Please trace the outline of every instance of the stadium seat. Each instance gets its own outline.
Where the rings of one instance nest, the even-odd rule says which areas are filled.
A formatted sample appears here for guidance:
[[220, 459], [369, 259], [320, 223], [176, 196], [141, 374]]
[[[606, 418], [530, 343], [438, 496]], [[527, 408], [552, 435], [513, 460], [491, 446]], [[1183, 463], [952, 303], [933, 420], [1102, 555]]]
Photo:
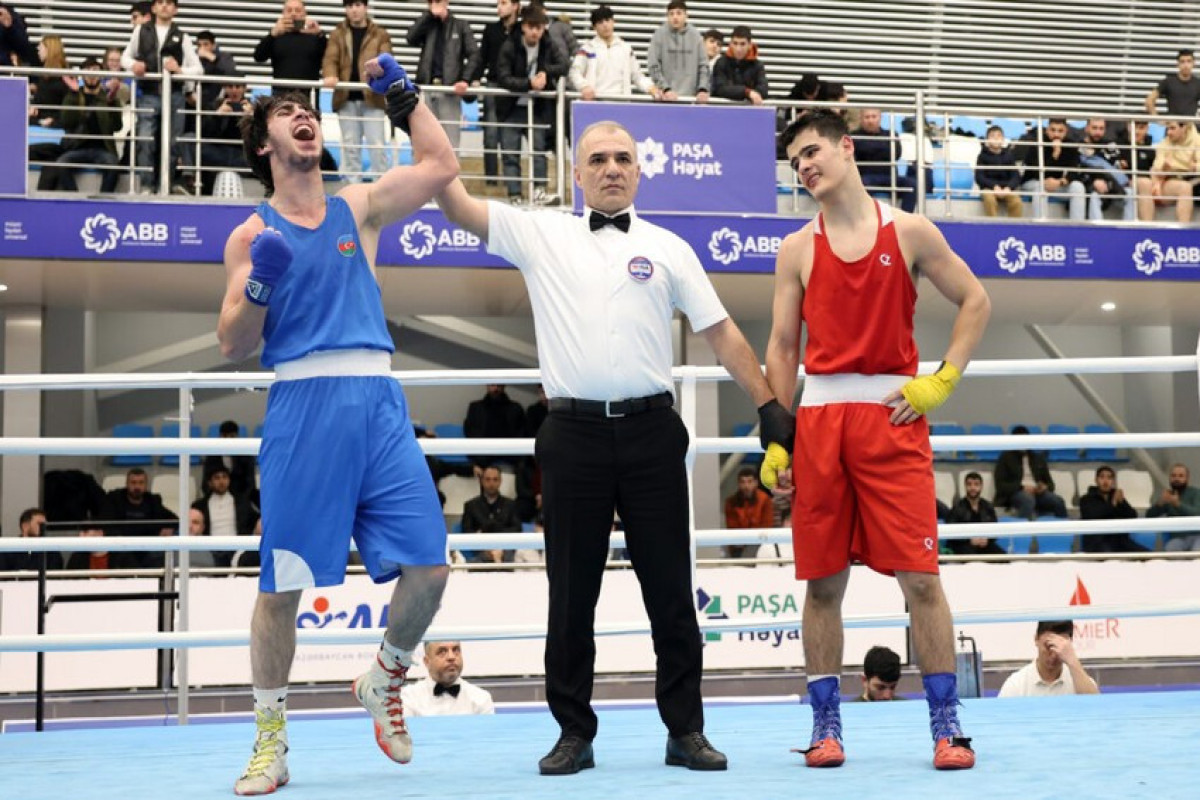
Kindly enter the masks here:
[[[1070, 553], [1074, 551], [1075, 536], [1054, 536], [1043, 534], [1037, 537], [1037, 553]], [[1067, 522], [1069, 519], [1050, 516], [1041, 516], [1036, 519], [1042, 522]]]
[[478, 480], [473, 477], [466, 477], [451, 475], [442, 478], [438, 483], [438, 488], [446, 497], [444, 509], [447, 517], [461, 517], [465, 503], [480, 494], [480, 486]]
[[1148, 471], [1132, 469], [1119, 469], [1116, 475], [1118, 487], [1123, 490], [1126, 499], [1134, 509], [1144, 513], [1154, 502], [1154, 489], [1152, 476]]
[[[734, 437], [746, 437], [751, 435], [751, 431], [755, 428], [755, 423], [740, 423], [734, 426], [730, 435]], [[753, 466], [761, 464], [764, 456], [763, 452], [743, 453], [742, 463]]]
[[[444, 423], [434, 425], [434, 432], [438, 438], [453, 439], [461, 439], [465, 437], [462, 424]], [[469, 463], [469, 458], [464, 455], [443, 455], [437, 457], [443, 462], [451, 464], [464, 464]]]
[[949, 161], [938, 161], [930, 165], [933, 178], [932, 192], [929, 196], [933, 198], [963, 198], [971, 195], [975, 186], [973, 164]]
[[[956, 423], [948, 422], [930, 424], [930, 432], [931, 436], [958, 436], [965, 435], [966, 431], [964, 427]], [[955, 462], [969, 459], [963, 458], [955, 451], [934, 452], [935, 460], [950, 462]]]
[[1157, 532], [1141, 532], [1130, 534], [1131, 540], [1145, 547], [1151, 551], [1156, 551], [1161, 549], [1161, 545], [1159, 541], [1161, 535]]
[[1051, 469], [1050, 473], [1054, 486], [1055, 493], [1062, 497], [1067, 504], [1071, 505], [1078, 506], [1078, 498], [1076, 486], [1075, 476], [1070, 470]]
[[[1055, 449], [1048, 451], [1048, 462], [1076, 462], [1081, 460], [1081, 449], [1076, 448], [1072, 449]], [[1076, 435], [1081, 432], [1078, 426], [1062, 424], [1049, 424], [1046, 432], [1051, 435]]]
[[[131, 424], [121, 424], [113, 426], [113, 438], [154, 438], [153, 426], [148, 425], [129, 423]], [[113, 466], [147, 466], [153, 464], [153, 458], [148, 455], [117, 455], [112, 457], [111, 462]]]
[[[1005, 432], [1002, 426], [993, 424], [980, 423], [971, 426], [970, 430], [970, 434], [974, 436], [995, 435], [1003, 435]], [[988, 449], [975, 451], [973, 455], [974, 459], [986, 462], [994, 462], [1000, 458], [1001, 450]]]
[[[1106, 447], [1093, 447], [1085, 449], [1083, 456], [1084, 461], [1112, 462], [1123, 461], [1127, 459], [1118, 459], [1116, 448]], [[1091, 424], [1084, 427], [1084, 434], [1111, 434], [1115, 431], [1109, 425]]]
[[[1033, 536], [1009, 536], [1007, 537], [998, 537], [997, 542], [1008, 554], [1027, 554], [1030, 552], [1033, 540]], [[1020, 518], [1014, 517], [1003, 516], [998, 519], [999, 523], [1018, 522], [1025, 521]]]
[[953, 506], [957, 493], [957, 489], [955, 475], [950, 472], [934, 470], [935, 486], [935, 491], [937, 499], [948, 506]]
[[[178, 423], [165, 423], [161, 426], [160, 433], [161, 438], [178, 438], [180, 435], [180, 427]], [[179, 457], [175, 454], [161, 456], [159, 463], [164, 466], [178, 467], [179, 463]], [[190, 438], [201, 438], [201, 430], [199, 425], [190, 425]], [[202, 458], [198, 455], [192, 455], [189, 462], [194, 466], [200, 465]]]

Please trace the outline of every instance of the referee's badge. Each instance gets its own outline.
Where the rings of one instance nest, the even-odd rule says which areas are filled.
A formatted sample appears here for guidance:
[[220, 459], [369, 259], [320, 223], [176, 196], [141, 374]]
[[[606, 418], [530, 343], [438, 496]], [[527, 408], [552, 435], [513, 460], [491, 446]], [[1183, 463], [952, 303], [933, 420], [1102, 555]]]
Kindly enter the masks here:
[[653, 276], [654, 268], [653, 264], [648, 258], [638, 256], [632, 259], [628, 262], [627, 269], [628, 273], [633, 280], [640, 283], [645, 283]]

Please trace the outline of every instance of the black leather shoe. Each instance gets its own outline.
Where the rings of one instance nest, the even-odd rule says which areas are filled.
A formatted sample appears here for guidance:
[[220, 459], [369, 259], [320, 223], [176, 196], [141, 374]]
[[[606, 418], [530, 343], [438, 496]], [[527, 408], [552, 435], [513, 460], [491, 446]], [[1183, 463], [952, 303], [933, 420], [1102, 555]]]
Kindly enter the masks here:
[[550, 752], [538, 762], [539, 770], [541, 775], [568, 775], [577, 773], [583, 769], [594, 768], [593, 750], [591, 743], [578, 736], [562, 735]]
[[675, 766], [684, 766], [691, 770], [710, 771], [727, 770], [727, 760], [725, 755], [713, 747], [702, 732], [693, 732], [680, 737], [669, 737], [667, 742], [665, 764]]

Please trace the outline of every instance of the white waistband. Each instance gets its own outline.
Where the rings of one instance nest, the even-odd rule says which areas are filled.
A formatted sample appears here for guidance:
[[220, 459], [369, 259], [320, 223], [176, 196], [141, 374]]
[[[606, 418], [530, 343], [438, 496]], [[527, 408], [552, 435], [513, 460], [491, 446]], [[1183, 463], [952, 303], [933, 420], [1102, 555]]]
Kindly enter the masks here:
[[319, 351], [295, 360], [276, 364], [274, 369], [276, 381], [287, 381], [321, 377], [354, 376], [386, 376], [391, 374], [391, 354], [387, 351], [371, 349], [351, 349], [347, 350]]
[[800, 403], [801, 408], [843, 403], [882, 404], [885, 397], [911, 380], [911, 376], [897, 375], [836, 374], [834, 375], [809, 375], [805, 377], [803, 390]]

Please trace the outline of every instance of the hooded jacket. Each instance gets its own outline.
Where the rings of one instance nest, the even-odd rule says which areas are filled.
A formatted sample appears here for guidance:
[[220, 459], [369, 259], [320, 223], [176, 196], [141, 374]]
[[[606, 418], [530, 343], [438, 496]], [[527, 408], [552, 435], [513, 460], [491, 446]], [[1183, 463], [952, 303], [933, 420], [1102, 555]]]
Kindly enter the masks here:
[[752, 43], [745, 59], [734, 59], [731, 45], [717, 61], [712, 70], [713, 95], [732, 100], [744, 100], [748, 98], [750, 90], [756, 91], [765, 99], [768, 95], [768, 86], [765, 68], [757, 58], [758, 52], [757, 45]]

